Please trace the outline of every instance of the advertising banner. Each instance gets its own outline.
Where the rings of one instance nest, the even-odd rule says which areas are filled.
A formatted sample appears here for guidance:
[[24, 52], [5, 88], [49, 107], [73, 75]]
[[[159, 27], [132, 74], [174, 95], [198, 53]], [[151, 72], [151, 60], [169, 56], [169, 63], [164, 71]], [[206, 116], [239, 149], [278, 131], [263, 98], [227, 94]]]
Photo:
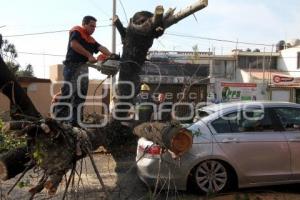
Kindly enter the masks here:
[[257, 84], [253, 83], [245, 83], [227, 82], [221, 82], [220, 89], [222, 100], [221, 99], [222, 102], [239, 101], [247, 100], [248, 101], [252, 100], [256, 100], [257, 96]]
[[286, 76], [274, 74], [272, 77], [272, 84], [277, 85], [286, 85], [284, 86], [291, 85], [299, 85], [300, 83], [300, 77], [296, 77]]

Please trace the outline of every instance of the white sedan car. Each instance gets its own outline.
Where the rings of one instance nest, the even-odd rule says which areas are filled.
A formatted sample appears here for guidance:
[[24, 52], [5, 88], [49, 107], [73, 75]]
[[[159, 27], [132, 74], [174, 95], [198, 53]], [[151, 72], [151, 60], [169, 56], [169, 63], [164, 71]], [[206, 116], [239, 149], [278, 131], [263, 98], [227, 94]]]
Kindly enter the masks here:
[[193, 132], [193, 144], [190, 150], [178, 159], [173, 159], [170, 153], [167, 151], [162, 152], [160, 147], [143, 138], [139, 139], [136, 158], [137, 162], [138, 175], [144, 182], [153, 187], [157, 185], [166, 189], [170, 187], [175, 187], [180, 190], [185, 190], [191, 187], [195, 188], [204, 193], [225, 191], [230, 188], [236, 186], [242, 188], [246, 187], [259, 186], [293, 183], [300, 182], [300, 105], [292, 103], [278, 102], [235, 102], [207, 106], [198, 111], [200, 115], [199, 120], [187, 128]]

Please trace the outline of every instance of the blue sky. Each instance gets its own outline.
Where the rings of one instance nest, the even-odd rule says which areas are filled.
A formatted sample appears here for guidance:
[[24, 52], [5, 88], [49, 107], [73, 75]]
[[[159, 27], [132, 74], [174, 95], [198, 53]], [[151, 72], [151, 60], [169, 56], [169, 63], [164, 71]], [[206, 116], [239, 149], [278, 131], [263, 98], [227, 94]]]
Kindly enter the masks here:
[[[217, 54], [229, 52], [237, 44], [216, 41], [174, 36], [173, 34], [196, 36], [247, 42], [270, 44], [274, 44], [282, 39], [286, 40], [294, 38], [300, 38], [300, 0], [209, 0], [209, 4], [207, 8], [196, 13], [195, 17], [191, 16], [183, 20], [166, 30], [166, 34], [156, 40], [152, 47], [152, 50], [181, 50], [190, 51], [194, 45], [198, 45], [199, 49], [205, 51], [213, 48]], [[99, 27], [93, 35], [99, 43], [111, 49], [111, 19], [112, 1], [96, 0], [43, 0], [27, 0], [25, 1], [13, 0], [8, 1], [0, 0], [1, 5], [0, 20], [0, 26], [7, 25], [0, 29], [0, 31], [5, 36], [10, 36], [22, 34], [63, 30], [67, 30], [76, 25], [80, 25], [82, 17], [86, 15], [94, 15], [98, 20], [97, 26], [104, 26]], [[58, 33], [18, 37], [6, 37], [10, 42], [15, 44], [18, 51], [20, 52], [17, 61], [23, 66], [31, 63], [34, 67], [35, 75], [41, 78], [48, 78], [48, 69], [49, 65], [61, 63], [64, 59], [68, 40], [68, 32], [60, 32]], [[126, 27], [128, 19], [136, 12], [142, 10], [154, 11], [156, 5], [163, 5], [165, 9], [176, 7], [177, 11], [196, 1], [196, 0], [121, 0], [117, 0], [117, 13]], [[248, 48], [265, 48], [262, 46], [252, 46], [239, 44], [238, 48], [244, 49]], [[29, 55], [25, 52], [32, 53], [53, 54], [62, 56]], [[117, 52], [121, 52], [122, 47], [119, 38], [117, 34]], [[99, 73], [93, 73], [92, 78], [102, 77]], [[126, 16], [120, 4], [121, 1], [126, 12]]]

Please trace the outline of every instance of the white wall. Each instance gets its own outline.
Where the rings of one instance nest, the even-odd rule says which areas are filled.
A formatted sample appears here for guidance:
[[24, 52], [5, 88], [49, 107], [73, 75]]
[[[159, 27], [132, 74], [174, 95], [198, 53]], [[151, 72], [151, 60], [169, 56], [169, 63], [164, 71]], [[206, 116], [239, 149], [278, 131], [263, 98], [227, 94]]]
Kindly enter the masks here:
[[237, 70], [236, 79], [235, 81], [238, 82], [248, 83], [251, 82], [250, 75], [250, 73], [245, 71], [238, 68]]
[[291, 71], [290, 74], [291, 75], [296, 77], [300, 77], [300, 69], [297, 69], [297, 53], [300, 52], [300, 46], [295, 47], [286, 49], [285, 49], [280, 52], [281, 54], [278, 58], [278, 69], [285, 71]]

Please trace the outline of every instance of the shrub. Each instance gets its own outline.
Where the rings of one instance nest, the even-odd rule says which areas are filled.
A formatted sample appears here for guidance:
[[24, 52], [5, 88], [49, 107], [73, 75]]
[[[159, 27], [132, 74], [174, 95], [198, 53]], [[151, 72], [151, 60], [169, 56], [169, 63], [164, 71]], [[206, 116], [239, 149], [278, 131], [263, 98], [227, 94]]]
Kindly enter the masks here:
[[0, 153], [14, 149], [18, 147], [25, 146], [26, 144], [26, 139], [23, 137], [16, 137], [12, 134], [7, 134], [2, 131], [3, 123], [1, 119], [0, 120]]

